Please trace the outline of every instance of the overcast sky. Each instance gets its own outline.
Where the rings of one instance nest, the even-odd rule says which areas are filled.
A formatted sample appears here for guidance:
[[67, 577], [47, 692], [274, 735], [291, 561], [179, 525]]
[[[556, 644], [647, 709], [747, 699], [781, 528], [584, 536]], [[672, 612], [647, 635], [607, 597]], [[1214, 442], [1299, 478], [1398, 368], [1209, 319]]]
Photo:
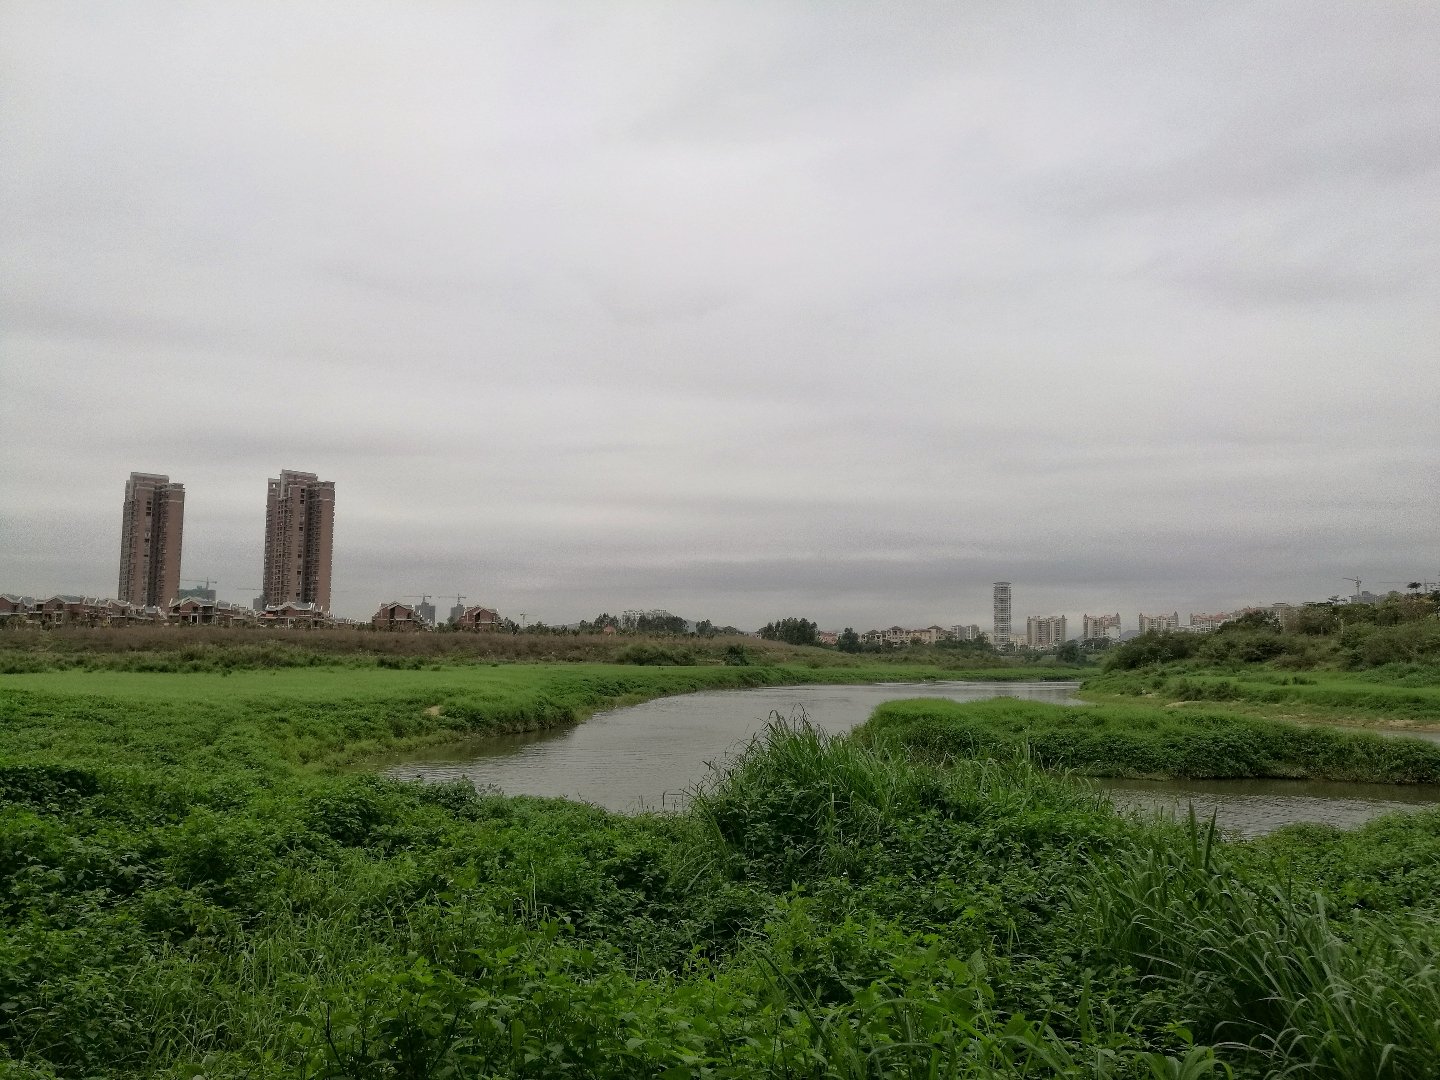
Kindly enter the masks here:
[[291, 467], [337, 484], [334, 609], [357, 618], [397, 595], [446, 592], [557, 623], [640, 606], [747, 627], [793, 613], [832, 628], [990, 621], [990, 582], [1013, 580], [1016, 617], [1049, 613], [1191, 611], [1322, 597], [1440, 573], [1440, 5], [1418, 2], [1177, 4], [849, 3], [86, 3], [0, 1], [0, 590], [115, 594], [122, 490], [130, 470], [164, 472], [187, 487], [183, 576], [218, 579], [221, 598], [250, 600], [259, 582], [266, 478]]

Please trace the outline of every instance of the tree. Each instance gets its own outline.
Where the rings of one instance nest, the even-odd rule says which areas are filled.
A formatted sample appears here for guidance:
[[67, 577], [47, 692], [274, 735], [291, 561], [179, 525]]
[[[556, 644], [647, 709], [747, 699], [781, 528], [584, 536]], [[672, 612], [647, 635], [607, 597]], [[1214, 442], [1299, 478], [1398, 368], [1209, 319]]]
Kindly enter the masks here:
[[849, 653], [859, 653], [861, 649], [861, 639], [852, 627], [846, 627], [839, 636], [837, 642], [837, 650]]
[[1057, 651], [1057, 660], [1062, 663], [1080, 663], [1082, 658], [1080, 643], [1074, 639], [1063, 641]]
[[760, 630], [761, 639], [782, 641], [794, 645], [817, 645], [818, 624], [796, 616], [769, 623]]

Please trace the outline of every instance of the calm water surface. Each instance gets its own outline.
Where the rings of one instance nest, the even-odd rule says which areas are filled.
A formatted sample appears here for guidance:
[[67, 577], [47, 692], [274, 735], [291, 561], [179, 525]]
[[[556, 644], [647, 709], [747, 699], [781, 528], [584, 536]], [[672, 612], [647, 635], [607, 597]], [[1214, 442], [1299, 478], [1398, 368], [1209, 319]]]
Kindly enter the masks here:
[[[831, 685], [716, 691], [672, 697], [600, 713], [574, 728], [515, 736], [489, 737], [391, 760], [384, 773], [392, 777], [436, 782], [464, 778], [506, 793], [571, 798], [619, 811], [673, 807], [683, 803], [683, 792], [708, 775], [708, 765], [738, 750], [775, 712], [788, 718], [802, 711], [819, 726], [837, 735], [859, 725], [884, 701], [923, 697], [970, 701], [1003, 696], [1074, 705], [1077, 683], [940, 682], [844, 686]], [[1349, 827], [1383, 813], [1422, 809], [1440, 804], [1440, 788], [1286, 780], [1150, 781], [1107, 779], [1098, 781], [1119, 808], [1184, 815], [1192, 805], [1202, 820], [1214, 814], [1222, 830], [1253, 837], [1298, 820]], [[1426, 732], [1419, 737], [1440, 740], [1440, 733]], [[1383, 736], [1413, 734], [1379, 731]]]
[[516, 736], [490, 737], [392, 762], [385, 774], [399, 778], [435, 781], [468, 778], [478, 786], [491, 785], [506, 793], [572, 798], [620, 811], [674, 806], [684, 790], [707, 776], [708, 765], [739, 749], [776, 711], [787, 718], [802, 709], [812, 722], [835, 735], [862, 724], [877, 706], [887, 701], [925, 697], [969, 701], [1003, 696], [1074, 705], [1078, 683], [937, 682], [866, 685], [831, 685], [713, 691], [659, 699], [630, 707], [602, 712], [574, 728]]

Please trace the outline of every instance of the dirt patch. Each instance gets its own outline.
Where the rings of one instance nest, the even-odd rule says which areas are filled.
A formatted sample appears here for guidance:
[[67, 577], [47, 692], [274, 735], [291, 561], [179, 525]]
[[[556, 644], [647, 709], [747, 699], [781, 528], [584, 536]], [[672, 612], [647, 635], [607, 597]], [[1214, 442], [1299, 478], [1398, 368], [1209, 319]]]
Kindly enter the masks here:
[[424, 711], [426, 715], [437, 717], [443, 714], [443, 706], [438, 704], [427, 708]]

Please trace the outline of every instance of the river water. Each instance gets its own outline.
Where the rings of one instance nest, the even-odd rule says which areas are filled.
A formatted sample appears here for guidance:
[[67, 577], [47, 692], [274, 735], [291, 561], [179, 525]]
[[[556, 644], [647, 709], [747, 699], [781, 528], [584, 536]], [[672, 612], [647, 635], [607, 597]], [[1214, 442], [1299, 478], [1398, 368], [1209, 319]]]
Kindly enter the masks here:
[[[834, 735], [862, 724], [878, 705], [891, 700], [931, 697], [965, 702], [1002, 696], [1074, 705], [1077, 683], [942, 682], [804, 686], [704, 692], [661, 699], [600, 713], [576, 727], [516, 736], [492, 736], [438, 749], [432, 748], [384, 763], [386, 776], [435, 782], [462, 779], [511, 794], [570, 798], [618, 811], [672, 808], [683, 804], [686, 790], [708, 775], [708, 765], [736, 752], [776, 713], [784, 717], [803, 715]], [[1185, 814], [1191, 805], [1202, 819], [1214, 814], [1223, 830], [1255, 836], [1296, 820], [1348, 826], [1389, 811], [1420, 809], [1440, 803], [1440, 788], [1265, 780], [1225, 781], [1157, 781], [1100, 780], [1119, 808]]]

